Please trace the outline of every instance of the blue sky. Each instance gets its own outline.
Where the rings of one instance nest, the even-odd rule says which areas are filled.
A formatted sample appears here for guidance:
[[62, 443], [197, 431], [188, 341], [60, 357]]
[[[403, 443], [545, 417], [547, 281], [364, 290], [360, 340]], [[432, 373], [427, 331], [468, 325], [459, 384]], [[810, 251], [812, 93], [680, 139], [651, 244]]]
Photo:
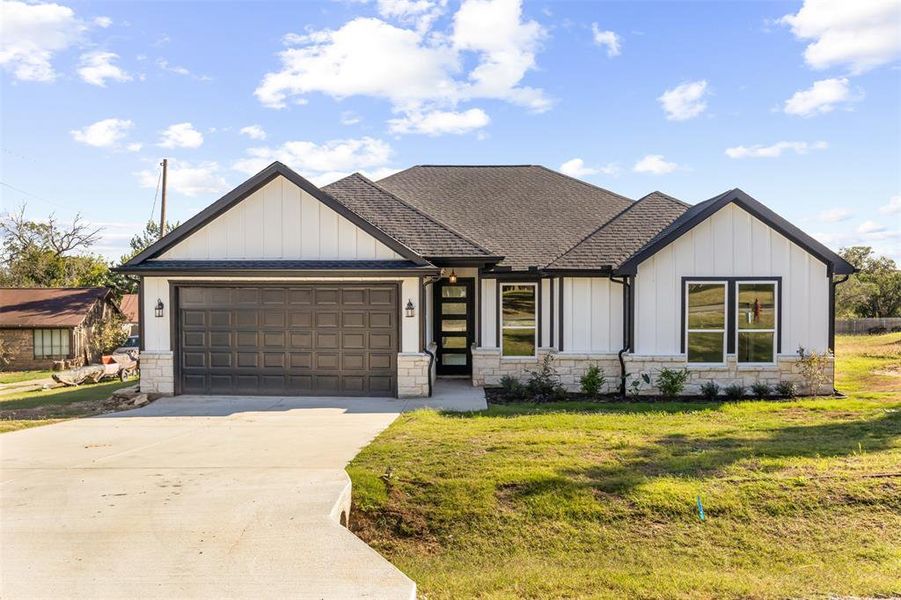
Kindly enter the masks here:
[[170, 158], [169, 215], [183, 221], [271, 161], [280, 159], [320, 185], [357, 170], [375, 179], [411, 165], [428, 163], [543, 164], [634, 198], [659, 189], [692, 204], [738, 186], [834, 248], [863, 243], [901, 260], [901, 3], [896, 0], [773, 2], [525, 2], [513, 0], [381, 0], [336, 2], [69, 2], [58, 4], [4, 1], [0, 47], [0, 208], [9, 212], [25, 202], [32, 218], [81, 216], [104, 227], [104, 238], [96, 250], [113, 259], [124, 252], [128, 239], [151, 215], [160, 158]]

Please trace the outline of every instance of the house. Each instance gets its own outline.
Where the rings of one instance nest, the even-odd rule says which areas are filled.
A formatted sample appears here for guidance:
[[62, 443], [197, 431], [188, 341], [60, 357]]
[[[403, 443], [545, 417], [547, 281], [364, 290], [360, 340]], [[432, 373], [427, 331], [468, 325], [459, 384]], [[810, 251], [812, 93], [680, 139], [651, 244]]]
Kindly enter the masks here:
[[439, 376], [469, 377], [474, 385], [496, 384], [504, 374], [519, 376], [552, 351], [563, 381], [573, 389], [590, 364], [601, 365], [613, 390], [623, 375], [688, 366], [691, 392], [703, 381], [799, 380], [796, 351], [799, 346], [825, 352], [833, 347], [833, 287], [854, 270], [849, 263], [737, 188], [693, 206], [656, 191], [636, 201], [540, 166], [415, 166], [374, 183], [357, 173], [320, 189], [281, 163], [273, 163], [126, 263], [120, 270], [140, 276], [142, 390], [158, 393], [427, 396]]
[[10, 370], [49, 369], [55, 366], [73, 366], [85, 364], [99, 358], [91, 346], [93, 326], [113, 312], [119, 313], [108, 288], [0, 288], [0, 339], [3, 343], [8, 361], [4, 368]]
[[138, 335], [139, 331], [139, 321], [138, 298], [138, 294], [124, 294], [119, 304], [119, 308], [126, 320], [126, 324], [130, 336]]

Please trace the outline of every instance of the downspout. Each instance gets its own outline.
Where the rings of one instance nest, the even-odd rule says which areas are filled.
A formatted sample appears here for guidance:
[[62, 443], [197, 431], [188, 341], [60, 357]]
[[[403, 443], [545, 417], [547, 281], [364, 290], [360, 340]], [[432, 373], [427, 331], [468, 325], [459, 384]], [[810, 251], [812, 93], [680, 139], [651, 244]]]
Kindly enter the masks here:
[[429, 361], [427, 374], [428, 384], [428, 397], [432, 397], [433, 391], [432, 370], [436, 359], [435, 354], [428, 349], [428, 344], [425, 343], [426, 335], [425, 337], [426, 317], [425, 311], [426, 305], [426, 297], [425, 288], [439, 280], [440, 276], [436, 277], [427, 277], [421, 278], [420, 293], [420, 334], [422, 351], [429, 356]]
[[829, 339], [828, 341], [829, 349], [833, 354], [833, 365], [832, 369], [833, 393], [839, 395], [840, 393], [835, 387], [835, 299], [835, 295], [837, 286], [847, 281], [851, 276], [846, 274], [843, 278], [837, 281], [833, 279], [831, 282], [831, 291], [829, 301]]
[[620, 366], [620, 394], [624, 399], [626, 395], [626, 369], [623, 355], [631, 349], [631, 326], [630, 319], [631, 313], [630, 309], [631, 301], [631, 284], [627, 276], [620, 280], [611, 275], [609, 278], [611, 282], [623, 285], [623, 348], [618, 351], [618, 358]]

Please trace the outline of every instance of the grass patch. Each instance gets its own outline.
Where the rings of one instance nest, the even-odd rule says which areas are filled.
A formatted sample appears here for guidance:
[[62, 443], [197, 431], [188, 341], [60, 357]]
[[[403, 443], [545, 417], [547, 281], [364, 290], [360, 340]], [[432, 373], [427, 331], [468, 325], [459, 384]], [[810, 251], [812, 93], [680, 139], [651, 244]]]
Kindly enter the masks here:
[[[423, 411], [403, 415], [350, 463], [355, 509], [350, 524], [359, 535], [415, 580], [427, 598], [625, 598], [775, 598], [838, 595], [898, 595], [901, 587], [901, 395], [880, 372], [897, 367], [901, 334], [883, 336], [838, 339], [837, 387], [850, 397], [756, 402], [515, 405], [493, 406], [486, 412], [460, 415]], [[697, 516], [696, 497], [701, 496], [707, 519], [702, 522]]]
[[18, 371], [0, 372], [0, 384], [18, 383], [18, 382], [49, 378], [52, 374], [52, 371], [48, 370], [31, 370], [27, 371]]
[[103, 411], [100, 401], [107, 400], [116, 389], [134, 384], [134, 380], [124, 382], [116, 381], [72, 387], [64, 387], [32, 392], [16, 393], [0, 396], [0, 433], [57, 422], [62, 420], [98, 414]]

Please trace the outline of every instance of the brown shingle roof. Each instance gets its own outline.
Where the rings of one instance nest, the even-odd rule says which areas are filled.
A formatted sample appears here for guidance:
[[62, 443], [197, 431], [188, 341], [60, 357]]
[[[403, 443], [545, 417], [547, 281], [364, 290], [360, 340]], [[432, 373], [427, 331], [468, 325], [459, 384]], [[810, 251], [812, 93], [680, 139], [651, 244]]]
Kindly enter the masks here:
[[633, 203], [630, 199], [543, 167], [533, 165], [511, 166], [444, 166], [422, 165], [402, 171], [379, 181], [378, 185], [418, 209], [457, 231], [464, 232], [470, 238], [494, 254], [506, 257], [501, 264], [517, 269], [546, 265], [589, 234], [602, 223], [606, 222]]
[[138, 294], [125, 294], [122, 298], [119, 307], [129, 323], [136, 323], [139, 321], [138, 310]]
[[111, 291], [106, 288], [0, 288], [0, 327], [73, 327], [82, 323], [95, 303], [105, 298]]
[[617, 267], [661, 232], [690, 208], [688, 204], [660, 192], [652, 192], [633, 204], [609, 221], [598, 228], [550, 264], [550, 269], [595, 269], [603, 267]]
[[349, 209], [408, 247], [421, 256], [432, 257], [482, 257], [492, 255], [489, 251], [440, 222], [359, 174], [355, 173], [336, 182], [326, 185], [322, 189]]

